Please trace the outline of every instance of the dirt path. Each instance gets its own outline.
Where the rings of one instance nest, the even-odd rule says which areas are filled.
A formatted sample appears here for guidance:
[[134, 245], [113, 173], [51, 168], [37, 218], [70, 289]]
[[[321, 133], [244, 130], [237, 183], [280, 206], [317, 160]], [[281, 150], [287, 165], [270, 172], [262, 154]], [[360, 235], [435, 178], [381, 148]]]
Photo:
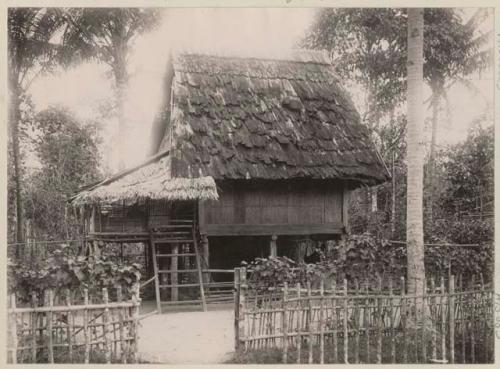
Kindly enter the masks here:
[[139, 330], [139, 354], [141, 359], [153, 363], [184, 364], [209, 364], [222, 363], [227, 356], [234, 348], [234, 338], [233, 325], [234, 313], [231, 309], [221, 311], [167, 313], [160, 315], [154, 315], [142, 320]]

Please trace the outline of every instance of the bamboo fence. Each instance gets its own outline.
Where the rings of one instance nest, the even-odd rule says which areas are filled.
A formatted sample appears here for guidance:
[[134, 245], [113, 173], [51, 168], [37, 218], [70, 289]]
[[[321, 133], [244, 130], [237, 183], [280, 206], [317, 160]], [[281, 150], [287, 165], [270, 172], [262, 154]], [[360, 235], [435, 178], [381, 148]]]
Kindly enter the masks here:
[[419, 295], [406, 294], [407, 286], [404, 278], [396, 280], [379, 278], [375, 284], [367, 281], [341, 281], [322, 279], [319, 283], [319, 288], [312, 288], [310, 282], [290, 286], [286, 284], [278, 288], [256, 289], [246, 281], [246, 270], [238, 267], [235, 271], [235, 348], [242, 351], [261, 350], [279, 350], [282, 363], [484, 363], [493, 362], [494, 323], [493, 314], [493, 289], [482, 282], [482, 278], [472, 278], [467, 282], [460, 277], [429, 279], [425, 281], [425, 291]]
[[[62, 291], [46, 290], [42, 302], [34, 296], [30, 304], [20, 305], [14, 293], [10, 297], [10, 305], [8, 309], [8, 363], [83, 363], [100, 362], [107, 363], [116, 362], [120, 363], [137, 362], [139, 309], [140, 303], [138, 284], [125, 300], [121, 286], [109, 291], [105, 288], [97, 294], [90, 295], [86, 288], [81, 294], [67, 290]], [[111, 292], [115, 301], [110, 301]]]

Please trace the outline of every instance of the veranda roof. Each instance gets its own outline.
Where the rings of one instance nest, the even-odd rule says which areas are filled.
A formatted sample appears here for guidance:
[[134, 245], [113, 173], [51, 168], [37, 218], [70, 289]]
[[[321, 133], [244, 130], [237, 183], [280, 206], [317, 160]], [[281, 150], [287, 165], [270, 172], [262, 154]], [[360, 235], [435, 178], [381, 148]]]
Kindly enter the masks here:
[[174, 201], [191, 200], [217, 200], [218, 196], [214, 179], [208, 176], [193, 178], [171, 178], [169, 169], [170, 163], [169, 152], [165, 151], [152, 157], [145, 162], [133, 168], [120, 173], [107, 179], [80, 192], [69, 201], [75, 206], [86, 204], [101, 203], [110, 203], [121, 202], [132, 203], [142, 199], [157, 199]]

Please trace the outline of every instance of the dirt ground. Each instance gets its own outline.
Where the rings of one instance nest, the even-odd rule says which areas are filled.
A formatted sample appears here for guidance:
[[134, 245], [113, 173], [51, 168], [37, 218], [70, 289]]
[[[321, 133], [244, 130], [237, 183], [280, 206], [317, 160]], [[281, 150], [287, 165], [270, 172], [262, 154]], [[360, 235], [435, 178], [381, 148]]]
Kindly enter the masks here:
[[211, 364], [222, 363], [234, 349], [234, 310], [218, 310], [205, 312], [169, 312], [158, 315], [158, 314], [142, 319], [139, 331], [139, 355], [142, 360], [152, 363], [181, 364]]

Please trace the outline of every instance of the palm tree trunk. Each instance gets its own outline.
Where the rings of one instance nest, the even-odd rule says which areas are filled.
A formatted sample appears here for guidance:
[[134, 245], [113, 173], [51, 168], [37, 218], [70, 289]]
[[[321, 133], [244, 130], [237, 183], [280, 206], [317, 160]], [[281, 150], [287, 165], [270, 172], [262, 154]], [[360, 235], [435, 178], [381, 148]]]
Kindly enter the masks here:
[[[126, 90], [128, 79], [128, 75], [126, 67], [125, 55], [119, 55], [115, 60], [113, 66], [116, 88], [117, 111], [118, 119], [118, 161], [119, 170], [123, 170], [125, 166], [128, 131], [128, 126], [126, 116], [124, 110]], [[121, 54], [119, 51], [117, 54]]]
[[407, 61], [408, 85], [407, 97], [408, 111], [408, 136], [407, 149], [408, 171], [407, 202], [407, 247], [408, 287], [409, 293], [418, 293], [423, 291], [423, 279], [425, 275], [423, 233], [423, 150], [422, 146], [423, 116], [423, 9], [417, 8], [408, 8], [408, 57]]
[[428, 210], [427, 214], [431, 223], [433, 219], [434, 192], [435, 188], [434, 184], [435, 174], [435, 157], [437, 137], [438, 117], [439, 112], [440, 90], [438, 87], [433, 87], [432, 90], [433, 99], [432, 100], [432, 120], [431, 141], [429, 157], [428, 170], [428, 180], [429, 202], [427, 206]]
[[15, 83], [11, 83], [11, 101], [9, 123], [10, 121], [10, 137], [12, 144], [12, 149], [14, 173], [13, 172], [15, 193], [15, 220], [16, 224], [15, 241], [16, 243], [23, 242], [24, 237], [23, 222], [22, 182], [22, 175], [19, 132], [20, 110], [20, 95], [21, 91], [19, 86]]

